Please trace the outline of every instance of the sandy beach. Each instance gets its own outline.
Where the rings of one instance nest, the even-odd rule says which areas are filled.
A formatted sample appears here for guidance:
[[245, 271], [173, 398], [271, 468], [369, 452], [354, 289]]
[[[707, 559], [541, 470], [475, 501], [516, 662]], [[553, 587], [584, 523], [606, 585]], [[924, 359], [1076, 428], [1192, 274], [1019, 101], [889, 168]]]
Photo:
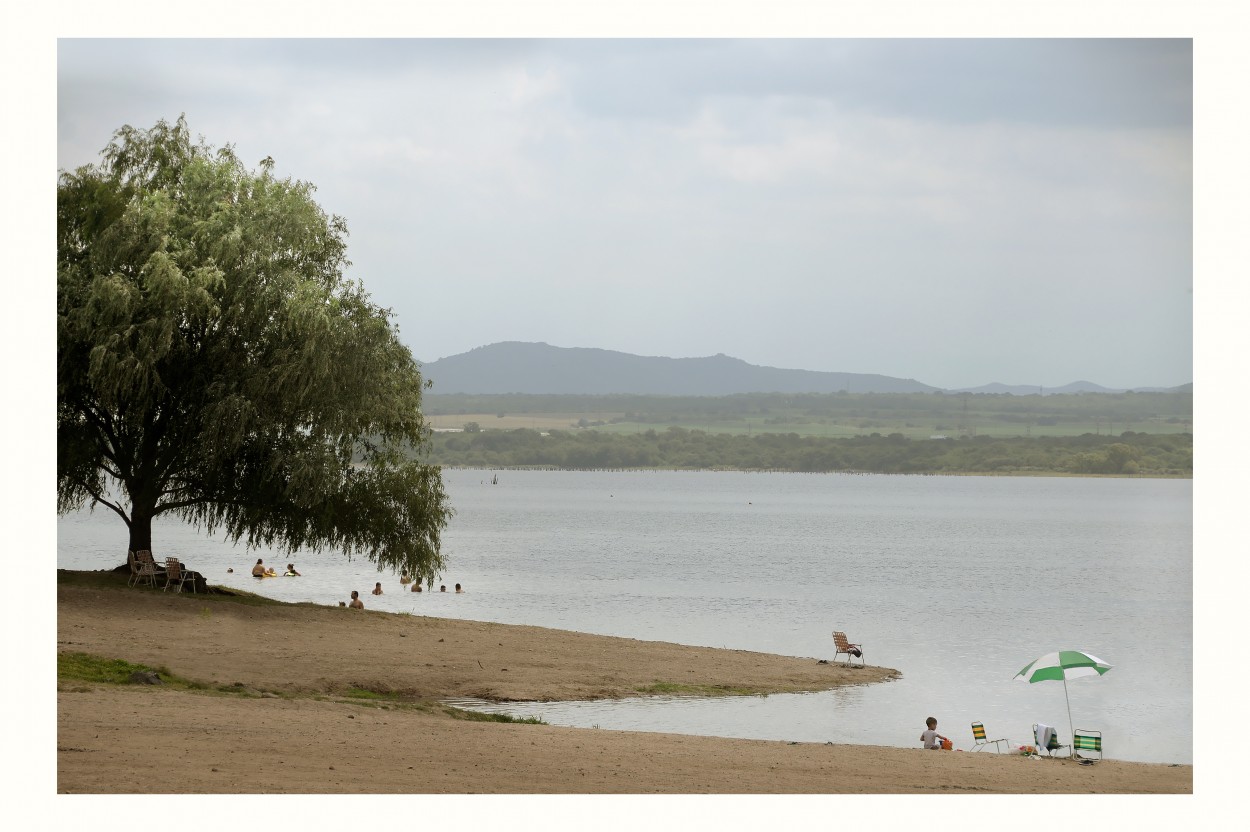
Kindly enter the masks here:
[[896, 672], [887, 668], [852, 669], [819, 663], [815, 657], [787, 657], [581, 634], [541, 628], [442, 619], [222, 596], [179, 595], [125, 587], [123, 576], [60, 572], [57, 599], [57, 650], [160, 667], [204, 689], [59, 680], [57, 696], [57, 791], [62, 794], [99, 793], [643, 794], [1035, 794], [1192, 793], [1192, 766], [1103, 761], [1088, 767], [1066, 760], [963, 752], [733, 739], [466, 720], [438, 703], [447, 697], [474, 697], [502, 701], [583, 699], [667, 692], [754, 694], [818, 690], [882, 682]]

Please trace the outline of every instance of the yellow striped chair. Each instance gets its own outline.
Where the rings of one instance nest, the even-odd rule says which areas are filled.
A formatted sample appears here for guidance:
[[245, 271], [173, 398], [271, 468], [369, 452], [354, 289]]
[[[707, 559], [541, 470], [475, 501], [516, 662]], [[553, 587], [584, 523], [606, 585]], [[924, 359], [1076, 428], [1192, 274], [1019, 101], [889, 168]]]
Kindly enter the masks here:
[[1001, 744], [1006, 743], [1010, 744], [1006, 738], [991, 740], [987, 739], [987, 735], [983, 724], [980, 721], [971, 723], [972, 731], [974, 738], [974, 744], [971, 750], [978, 751], [985, 747], [994, 746], [997, 753], [1001, 753]]
[[1096, 731], [1084, 729], [1074, 729], [1073, 738], [1073, 752], [1076, 757], [1086, 759], [1093, 759], [1092, 755], [1096, 754], [1098, 759], [1102, 759], [1103, 755], [1102, 748], [1102, 735], [1100, 731]]

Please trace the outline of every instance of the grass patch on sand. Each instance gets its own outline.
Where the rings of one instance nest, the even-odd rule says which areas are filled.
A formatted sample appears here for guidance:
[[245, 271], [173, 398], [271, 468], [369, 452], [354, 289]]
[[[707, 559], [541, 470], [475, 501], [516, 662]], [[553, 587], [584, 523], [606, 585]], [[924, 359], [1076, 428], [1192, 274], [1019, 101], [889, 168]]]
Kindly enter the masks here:
[[82, 652], [63, 652], [57, 654], [57, 671], [58, 681], [70, 682], [72, 681], [102, 684], [131, 684], [131, 674], [136, 672], [155, 673], [160, 677], [163, 684], [184, 689], [191, 689], [195, 683], [177, 676], [164, 667], [153, 667], [142, 664], [134, 664], [118, 659], [109, 659]]
[[128, 662], [120, 659], [111, 659], [83, 652], [58, 652], [57, 657], [57, 673], [58, 683], [64, 683], [67, 689], [77, 692], [85, 692], [91, 689], [73, 683], [120, 685], [141, 684], [131, 681], [131, 675], [136, 672], [154, 673], [160, 678], [161, 686], [167, 689], [212, 694], [225, 694], [253, 698], [265, 696], [290, 696], [285, 694], [258, 691], [239, 682], [231, 684], [208, 684], [177, 675], [164, 666], [153, 666]]
[[128, 574], [123, 571], [84, 571], [57, 569], [56, 572], [58, 585], [97, 588], [127, 588]]
[[681, 696], [742, 696], [759, 694], [760, 690], [724, 685], [696, 685], [658, 681], [648, 686], [635, 687], [636, 691], [641, 694], [655, 695], [659, 694]]
[[469, 721], [530, 724], [547, 724], [537, 716], [518, 717], [507, 714], [486, 713], [463, 709], [442, 703], [416, 697], [404, 692], [352, 687], [339, 695], [339, 701], [361, 706], [385, 709], [408, 710], [416, 710], [428, 713], [441, 713], [454, 719]]
[[509, 714], [487, 713], [462, 709], [447, 705], [442, 705], [443, 712], [454, 718], [469, 721], [523, 724], [534, 724], [543, 725], [548, 724], [538, 716], [517, 717]]
[[[176, 675], [163, 666], [154, 667], [80, 652], [62, 652], [57, 655], [58, 682], [65, 691], [88, 693], [91, 688], [83, 684], [131, 685], [131, 674], [136, 672], [155, 673], [161, 678], [162, 688], [213, 695], [229, 695], [247, 698], [275, 697], [298, 698], [295, 694], [256, 691], [240, 682], [229, 684], [205, 684]], [[534, 716], [526, 717], [470, 711], [414, 697], [401, 692], [371, 690], [354, 686], [340, 695], [309, 694], [308, 698], [320, 701], [337, 701], [360, 706], [410, 710], [443, 715], [459, 720], [502, 723], [546, 724], [541, 718]]]

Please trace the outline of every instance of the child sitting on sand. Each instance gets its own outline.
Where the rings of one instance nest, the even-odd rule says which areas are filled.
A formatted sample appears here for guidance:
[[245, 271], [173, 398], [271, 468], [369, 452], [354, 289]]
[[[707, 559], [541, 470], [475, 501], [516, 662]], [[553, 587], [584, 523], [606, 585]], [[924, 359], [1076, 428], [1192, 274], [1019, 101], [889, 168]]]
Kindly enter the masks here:
[[926, 749], [933, 750], [941, 750], [943, 742], [950, 742], [948, 738], [936, 732], [937, 720], [933, 717], [928, 717], [926, 721], [927, 728], [920, 737], [921, 742]]

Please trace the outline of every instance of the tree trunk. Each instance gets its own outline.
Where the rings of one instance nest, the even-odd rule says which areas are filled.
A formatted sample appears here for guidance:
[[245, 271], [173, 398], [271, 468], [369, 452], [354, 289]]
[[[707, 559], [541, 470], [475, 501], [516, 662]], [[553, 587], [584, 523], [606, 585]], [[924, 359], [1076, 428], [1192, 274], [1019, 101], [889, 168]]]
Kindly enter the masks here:
[[152, 550], [152, 537], [151, 533], [152, 515], [150, 510], [132, 507], [129, 529], [129, 547], [131, 551]]

